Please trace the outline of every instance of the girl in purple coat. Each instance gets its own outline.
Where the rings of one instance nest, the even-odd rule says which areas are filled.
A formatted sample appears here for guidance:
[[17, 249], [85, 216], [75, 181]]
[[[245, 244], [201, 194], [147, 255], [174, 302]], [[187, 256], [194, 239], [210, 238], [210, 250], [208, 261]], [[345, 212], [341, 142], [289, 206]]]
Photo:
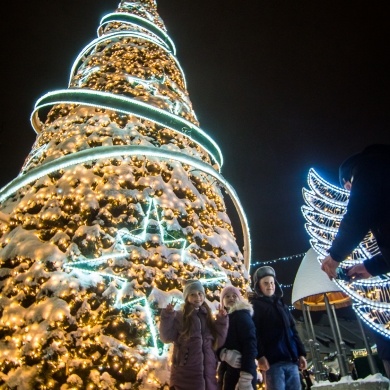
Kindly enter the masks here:
[[166, 308], [162, 310], [160, 321], [160, 339], [165, 343], [174, 343], [172, 358], [170, 385], [172, 390], [217, 390], [216, 370], [218, 361], [215, 351], [225, 343], [228, 327], [228, 319], [227, 312], [222, 308], [220, 308], [215, 320], [205, 300], [205, 292], [201, 283], [197, 280], [188, 280], [185, 285], [183, 293], [184, 303], [182, 310], [174, 311], [174, 303], [168, 304]]

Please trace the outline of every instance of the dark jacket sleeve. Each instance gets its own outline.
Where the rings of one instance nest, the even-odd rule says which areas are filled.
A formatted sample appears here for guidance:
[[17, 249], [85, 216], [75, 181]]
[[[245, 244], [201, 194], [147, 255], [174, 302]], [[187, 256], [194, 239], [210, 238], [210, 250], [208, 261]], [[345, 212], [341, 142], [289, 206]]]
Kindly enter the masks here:
[[339, 229], [330, 249], [329, 252], [333, 259], [339, 262], [343, 261], [358, 245], [369, 231], [372, 224], [372, 220], [378, 216], [378, 203], [377, 199], [381, 184], [381, 170], [370, 159], [366, 158], [361, 160], [354, 169], [354, 173], [352, 187], [346, 213], [341, 221]]
[[262, 342], [262, 337], [261, 330], [259, 325], [262, 320], [260, 313], [260, 309], [259, 305], [256, 300], [252, 300], [252, 304], [254, 311], [253, 317], [253, 321], [255, 325], [256, 336], [257, 346], [257, 358], [261, 358], [261, 357], [265, 356], [265, 348]]
[[306, 357], [306, 350], [302, 341], [301, 340], [301, 339], [296, 328], [295, 321], [291, 313], [288, 308], [287, 308], [289, 319], [290, 317], [290, 328], [292, 332], [292, 336], [296, 344], [297, 348], [298, 356], [302, 356]]
[[251, 299], [251, 303], [253, 307], [253, 323], [255, 324], [256, 340], [256, 344], [257, 354], [256, 359], [258, 359], [263, 356], [264, 356], [264, 350], [263, 346], [261, 342], [261, 338], [259, 336], [259, 326], [257, 326], [257, 321], [259, 321], [259, 311], [257, 307], [257, 304], [255, 299]]
[[243, 371], [251, 373], [256, 371], [256, 365], [255, 360], [257, 356], [257, 350], [256, 329], [253, 321], [251, 316], [249, 312], [243, 310], [240, 314], [240, 318], [239, 331], [237, 332], [239, 344], [241, 345], [241, 371]]
[[383, 274], [388, 273], [390, 269], [390, 266], [387, 261], [382, 255], [383, 254], [379, 254], [369, 259], [365, 260], [364, 261], [364, 265], [367, 271], [373, 276], [377, 276]]

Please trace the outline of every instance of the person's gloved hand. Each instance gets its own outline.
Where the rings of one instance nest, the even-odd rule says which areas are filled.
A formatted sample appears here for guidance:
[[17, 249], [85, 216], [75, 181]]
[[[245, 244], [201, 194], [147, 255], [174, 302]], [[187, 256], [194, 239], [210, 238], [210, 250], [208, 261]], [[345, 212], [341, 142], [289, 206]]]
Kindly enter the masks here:
[[348, 276], [352, 278], [351, 279], [359, 280], [360, 279], [366, 279], [372, 277], [372, 276], [367, 270], [364, 265], [364, 263], [362, 264], [358, 264], [353, 266], [348, 269]]
[[242, 371], [241, 370], [239, 380], [235, 388], [235, 390], [253, 390], [252, 383], [253, 376], [250, 373]]
[[241, 368], [241, 354], [239, 351], [235, 350], [231, 350], [224, 348], [223, 348], [220, 353], [220, 359], [221, 361], [225, 361], [227, 363], [232, 367], [237, 368]]

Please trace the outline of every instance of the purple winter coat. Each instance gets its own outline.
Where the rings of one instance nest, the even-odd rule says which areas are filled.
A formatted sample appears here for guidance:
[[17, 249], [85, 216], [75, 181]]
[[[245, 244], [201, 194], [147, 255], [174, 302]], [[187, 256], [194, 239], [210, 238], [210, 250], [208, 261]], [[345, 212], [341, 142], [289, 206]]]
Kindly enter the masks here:
[[[217, 390], [216, 370], [218, 361], [213, 346], [214, 339], [206, 323], [207, 311], [202, 305], [198, 310], [194, 310], [191, 314], [193, 318], [193, 323], [189, 338], [179, 340], [179, 336], [183, 326], [183, 311], [177, 311], [169, 312], [165, 309], [162, 310], [160, 321], [160, 339], [165, 343], [174, 343], [172, 358], [170, 385], [177, 390]], [[217, 316], [215, 322], [218, 338], [218, 348], [224, 345], [228, 328], [228, 317]]]

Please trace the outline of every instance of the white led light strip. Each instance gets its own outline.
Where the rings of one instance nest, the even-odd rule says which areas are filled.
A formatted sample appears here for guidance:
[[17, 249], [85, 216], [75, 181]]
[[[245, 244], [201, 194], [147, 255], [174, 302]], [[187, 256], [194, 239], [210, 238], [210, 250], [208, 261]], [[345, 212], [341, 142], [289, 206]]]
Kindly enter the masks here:
[[117, 12], [115, 13], [110, 13], [106, 15], [102, 18], [100, 22], [100, 26], [98, 29], [98, 33], [100, 36], [101, 32], [102, 26], [109, 23], [115, 22], [127, 24], [133, 24], [139, 27], [146, 29], [161, 39], [163, 37], [171, 48], [174, 55], [176, 51], [175, 45], [167, 33], [155, 24], [146, 19], [136, 15], [123, 12]]
[[[117, 32], [105, 35], [95, 39], [82, 49], [80, 53], [77, 57], [72, 66], [70, 74], [69, 85], [71, 84], [72, 78], [75, 74], [77, 66], [82, 60], [84, 56], [88, 55], [88, 52], [93, 49], [99, 44], [105, 41], [113, 38], [132, 37], [144, 39], [150, 41], [163, 49], [167, 51], [167, 47], [162, 45], [161, 42], [155, 40], [154, 41], [152, 37], [145, 34], [133, 32]], [[174, 55], [171, 55], [175, 63], [181, 74], [185, 88], [187, 88], [187, 85], [183, 69]]]
[[385, 337], [390, 338], [390, 331], [387, 327], [390, 322], [390, 316], [388, 311], [384, 311], [380, 308], [373, 308], [372, 305], [364, 305], [354, 304], [353, 309], [366, 325], [367, 325], [372, 329], [378, 332]]
[[[38, 112], [42, 107], [51, 106], [58, 104], [76, 104], [95, 107], [124, 113], [139, 116], [169, 128], [176, 132], [181, 133], [190, 139], [195, 143], [201, 145], [221, 168], [223, 164], [223, 158], [221, 150], [217, 144], [208, 134], [192, 123], [180, 117], [163, 110], [137, 100], [105, 92], [95, 91], [80, 89], [67, 89], [50, 92], [41, 97], [36, 103], [30, 119], [34, 129], [38, 134], [42, 123], [39, 118]], [[218, 156], [213, 153], [198, 140], [186, 133], [181, 131], [178, 127], [186, 128], [200, 135], [200, 137], [208, 141], [214, 149]], [[138, 107], [141, 112], [134, 112], [125, 107]], [[103, 101], [112, 103], [112, 105], [106, 104], [102, 104]], [[161, 115], [164, 121], [158, 119]], [[152, 117], [147, 116], [152, 115]]]

